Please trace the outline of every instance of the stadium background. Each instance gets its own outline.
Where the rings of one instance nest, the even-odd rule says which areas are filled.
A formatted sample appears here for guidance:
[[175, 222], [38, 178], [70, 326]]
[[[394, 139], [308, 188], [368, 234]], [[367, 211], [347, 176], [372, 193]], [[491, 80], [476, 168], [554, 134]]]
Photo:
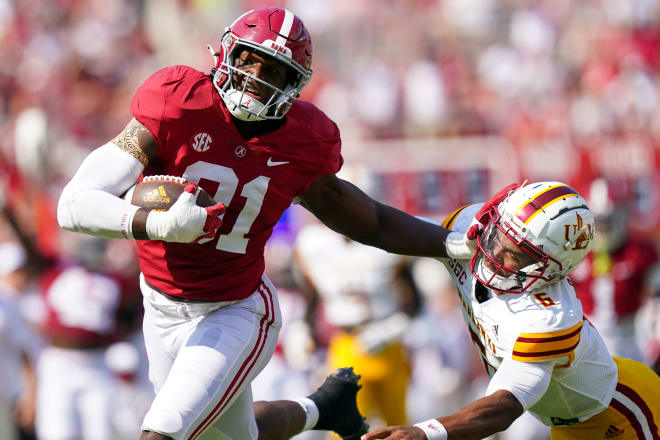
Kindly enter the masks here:
[[[0, 162], [3, 203], [16, 214], [21, 229], [34, 239], [43, 254], [90, 261], [132, 277], [135, 271], [132, 245], [126, 241], [100, 244], [57, 229], [54, 211], [60, 191], [87, 152], [115, 136], [130, 118], [128, 103], [140, 82], [159, 68], [173, 64], [186, 64], [207, 72], [213, 64], [205, 44], [217, 47], [225, 25], [244, 10], [273, 4], [290, 8], [305, 21], [314, 42], [313, 78], [301, 97], [314, 103], [336, 121], [343, 135], [344, 175], [378, 199], [418, 215], [440, 218], [461, 204], [479, 201], [506, 183], [524, 180], [562, 180], [585, 192], [594, 178], [605, 177], [620, 199], [630, 201], [633, 232], [658, 239], [660, 232], [660, 3], [656, 0], [293, 0], [289, 1], [155, 0], [0, 0]], [[285, 275], [296, 231], [311, 218], [295, 206], [289, 211], [271, 238], [271, 273], [290, 289]], [[657, 354], [658, 324], [646, 316], [643, 349], [650, 363]], [[458, 381], [461, 399], [467, 399], [483, 386], [483, 376], [472, 370]], [[322, 366], [322, 346], [315, 359], [304, 365], [284, 365], [313, 382]], [[16, 240], [16, 234], [6, 220], [0, 229], [0, 241]], [[422, 408], [410, 416], [415, 421], [427, 415]]]

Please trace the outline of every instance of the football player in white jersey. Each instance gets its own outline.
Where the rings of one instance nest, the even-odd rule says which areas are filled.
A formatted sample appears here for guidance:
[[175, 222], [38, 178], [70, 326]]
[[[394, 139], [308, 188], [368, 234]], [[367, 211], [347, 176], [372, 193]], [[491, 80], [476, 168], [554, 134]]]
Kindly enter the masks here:
[[441, 260], [452, 274], [463, 308], [464, 319], [491, 379], [485, 396], [475, 401], [451, 415], [428, 420], [412, 426], [398, 426], [379, 429], [363, 436], [362, 440], [381, 439], [481, 439], [504, 430], [526, 410], [551, 428], [551, 440], [658, 439], [660, 434], [660, 378], [644, 364], [624, 358], [612, 357], [595, 329], [583, 317], [581, 305], [567, 276], [589, 253], [594, 237], [595, 226], [593, 217], [582, 195], [561, 182], [539, 182], [523, 186], [511, 185], [484, 204], [460, 208], [446, 219], [442, 226], [455, 230], [447, 237], [446, 248], [448, 257]]

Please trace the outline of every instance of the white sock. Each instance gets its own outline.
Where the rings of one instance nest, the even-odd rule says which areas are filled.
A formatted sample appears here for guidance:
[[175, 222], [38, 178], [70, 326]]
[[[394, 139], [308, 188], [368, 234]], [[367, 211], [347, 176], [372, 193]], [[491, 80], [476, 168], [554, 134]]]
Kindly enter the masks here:
[[303, 428], [301, 432], [309, 430], [313, 428], [317, 424], [319, 417], [319, 411], [315, 403], [311, 399], [304, 397], [305, 398], [292, 399], [302, 407], [306, 415], [306, 420]]

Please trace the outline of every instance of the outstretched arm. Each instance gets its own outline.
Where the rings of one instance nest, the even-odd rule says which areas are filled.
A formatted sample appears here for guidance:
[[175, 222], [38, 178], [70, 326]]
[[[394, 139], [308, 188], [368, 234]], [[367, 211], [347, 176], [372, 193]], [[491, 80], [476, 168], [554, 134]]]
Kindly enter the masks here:
[[404, 212], [378, 202], [370, 197], [354, 185], [333, 175], [324, 175], [316, 180], [302, 199], [302, 205], [333, 230], [361, 243], [381, 248], [389, 252], [406, 255], [441, 257], [447, 257], [445, 246], [446, 238], [450, 231], [435, 224], [417, 218]]
[[[522, 406], [510, 392], [503, 390], [499, 390], [491, 395], [478, 399], [450, 416], [434, 419], [441, 423], [449, 436], [435, 438], [470, 440], [482, 439], [508, 428], [514, 420], [524, 413]], [[440, 433], [434, 428], [431, 420], [424, 423], [425, 427], [413, 426], [399, 426], [377, 429], [363, 436], [361, 440], [384, 439], [411, 440], [429, 440], [434, 439], [433, 434], [427, 436], [426, 432]]]
[[491, 379], [485, 396], [475, 401], [451, 415], [430, 420], [411, 426], [397, 426], [378, 429], [364, 436], [362, 440], [382, 439], [413, 440], [464, 440], [481, 439], [505, 430], [525, 411], [541, 399], [548, 389], [556, 359], [548, 361], [525, 363], [506, 358]]
[[396, 254], [441, 258], [470, 259], [476, 250], [476, 238], [478, 233], [489, 221], [488, 211], [499, 203], [519, 185], [513, 183], [497, 193], [482, 205], [467, 233], [452, 232], [432, 222], [423, 220], [387, 205], [377, 202], [354, 185], [333, 175], [324, 175], [317, 179], [302, 198], [302, 205], [333, 230], [361, 243], [377, 247]]

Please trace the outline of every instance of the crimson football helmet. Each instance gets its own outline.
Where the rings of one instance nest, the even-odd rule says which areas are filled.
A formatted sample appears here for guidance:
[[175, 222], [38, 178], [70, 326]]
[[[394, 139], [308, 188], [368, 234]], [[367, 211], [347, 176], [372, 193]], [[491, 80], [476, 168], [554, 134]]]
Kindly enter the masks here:
[[[288, 10], [275, 7], [268, 7], [246, 12], [233, 22], [225, 31], [222, 37], [220, 50], [216, 54], [210, 46], [208, 47], [215, 59], [215, 67], [212, 81], [232, 115], [244, 121], [271, 119], [281, 119], [287, 112], [295, 99], [311, 78], [312, 50], [311, 38], [301, 19]], [[239, 70], [234, 64], [235, 59], [245, 47], [257, 50], [260, 54], [269, 56], [284, 64], [292, 73], [290, 81], [283, 90], [267, 82]], [[274, 93], [267, 102], [263, 103], [246, 94], [246, 87], [251, 80], [274, 89]], [[238, 74], [247, 76], [242, 87], [237, 88], [233, 76]]]
[[[585, 259], [593, 244], [595, 228], [593, 216], [583, 197], [575, 190], [560, 182], [539, 182], [526, 185], [514, 191], [498, 205], [489, 210], [490, 222], [477, 238], [478, 249], [471, 261], [472, 274], [486, 287], [503, 293], [521, 293], [555, 283], [566, 276]], [[519, 267], [505, 266], [506, 253], [511, 254], [511, 248], [520, 254]]]

